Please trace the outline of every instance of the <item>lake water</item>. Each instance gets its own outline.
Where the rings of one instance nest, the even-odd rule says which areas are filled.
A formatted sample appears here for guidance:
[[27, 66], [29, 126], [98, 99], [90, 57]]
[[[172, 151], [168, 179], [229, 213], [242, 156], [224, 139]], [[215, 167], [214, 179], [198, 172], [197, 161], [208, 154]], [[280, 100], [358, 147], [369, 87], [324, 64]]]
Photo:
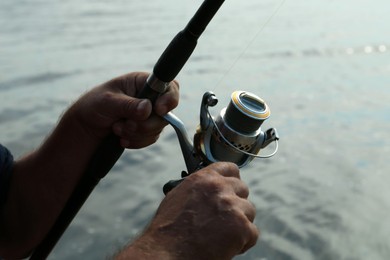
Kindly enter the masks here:
[[[390, 193], [389, 184], [390, 132], [390, 2], [386, 0], [320, 0], [310, 1], [248, 0], [243, 1], [226, 1], [200, 40], [197, 49], [178, 77], [181, 84], [181, 103], [174, 113], [184, 121], [191, 136], [197, 124], [200, 102], [204, 91], [213, 90], [221, 102], [212, 112], [217, 114], [234, 90], [242, 89], [255, 93], [267, 101], [273, 114], [263, 127], [276, 127], [281, 137], [279, 153], [271, 159], [256, 160], [242, 170], [242, 177], [251, 189], [250, 197], [257, 207], [256, 223], [263, 233], [256, 247], [235, 259], [299, 260], [322, 259], [390, 259]], [[1, 0], [0, 5], [0, 139], [17, 157], [30, 151], [42, 142], [67, 106], [86, 90], [113, 77], [135, 70], [151, 71], [155, 62], [172, 37], [183, 28], [202, 1], [157, 0], [141, 1], [127, 0], [49, 1]], [[141, 231], [153, 214], [163, 196], [160, 188], [168, 179], [177, 178], [185, 167], [174, 131], [167, 127], [158, 143], [144, 150], [127, 151], [108, 176], [100, 183], [51, 255], [50, 259], [105, 259]]]

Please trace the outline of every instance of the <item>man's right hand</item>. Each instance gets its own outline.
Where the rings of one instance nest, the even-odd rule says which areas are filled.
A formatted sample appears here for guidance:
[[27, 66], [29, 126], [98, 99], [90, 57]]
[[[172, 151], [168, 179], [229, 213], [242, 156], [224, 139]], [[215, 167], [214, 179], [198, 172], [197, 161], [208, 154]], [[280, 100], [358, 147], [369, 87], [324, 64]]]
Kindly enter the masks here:
[[248, 188], [240, 179], [238, 167], [231, 163], [215, 163], [190, 175], [179, 185], [167, 194], [148, 228], [141, 236], [118, 255], [118, 259], [131, 259], [136, 256], [146, 259], [170, 259], [230, 259], [236, 255], [245, 252], [255, 244], [260, 233], [253, 223], [255, 216], [255, 207], [247, 200], [249, 193]]

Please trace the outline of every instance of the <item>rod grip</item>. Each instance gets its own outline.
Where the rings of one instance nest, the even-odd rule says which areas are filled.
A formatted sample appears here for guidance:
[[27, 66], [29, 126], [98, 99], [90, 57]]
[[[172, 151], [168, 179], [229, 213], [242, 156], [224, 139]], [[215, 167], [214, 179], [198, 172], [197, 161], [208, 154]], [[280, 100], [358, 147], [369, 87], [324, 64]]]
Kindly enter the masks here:
[[148, 99], [154, 104], [157, 99], [160, 95], [160, 93], [156, 91], [151, 88], [150, 88], [146, 83], [144, 87], [141, 91], [137, 97], [137, 98], [144, 99]]

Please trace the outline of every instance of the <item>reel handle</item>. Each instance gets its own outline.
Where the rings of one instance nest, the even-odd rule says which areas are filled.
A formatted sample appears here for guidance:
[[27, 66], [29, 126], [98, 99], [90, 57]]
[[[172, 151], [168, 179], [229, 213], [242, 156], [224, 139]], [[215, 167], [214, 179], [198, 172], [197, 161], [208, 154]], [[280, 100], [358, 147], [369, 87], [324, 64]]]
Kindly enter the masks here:
[[168, 181], [163, 187], [163, 191], [164, 195], [167, 195], [170, 191], [181, 183], [183, 182], [184, 178], [181, 179], [173, 180]]
[[176, 187], [183, 182], [186, 177], [190, 175], [190, 174], [185, 171], [182, 171], [181, 174], [182, 179], [172, 180], [168, 181], [163, 187], [163, 193], [166, 195], [174, 188]]

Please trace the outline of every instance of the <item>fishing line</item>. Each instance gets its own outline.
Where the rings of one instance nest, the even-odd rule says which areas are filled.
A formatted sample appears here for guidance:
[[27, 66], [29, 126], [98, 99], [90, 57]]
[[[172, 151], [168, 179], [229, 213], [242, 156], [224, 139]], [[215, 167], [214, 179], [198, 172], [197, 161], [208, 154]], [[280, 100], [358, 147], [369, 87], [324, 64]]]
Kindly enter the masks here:
[[282, 0], [274, 11], [267, 19], [264, 23], [255, 34], [249, 42], [244, 48], [242, 51], [233, 62], [229, 67], [226, 72], [222, 75], [220, 79], [216, 84], [213, 89], [215, 91], [222, 83], [222, 82], [233, 69], [249, 48], [254, 42], [257, 38], [262, 33], [264, 29], [276, 15], [284, 4], [285, 4], [286, 0]]

